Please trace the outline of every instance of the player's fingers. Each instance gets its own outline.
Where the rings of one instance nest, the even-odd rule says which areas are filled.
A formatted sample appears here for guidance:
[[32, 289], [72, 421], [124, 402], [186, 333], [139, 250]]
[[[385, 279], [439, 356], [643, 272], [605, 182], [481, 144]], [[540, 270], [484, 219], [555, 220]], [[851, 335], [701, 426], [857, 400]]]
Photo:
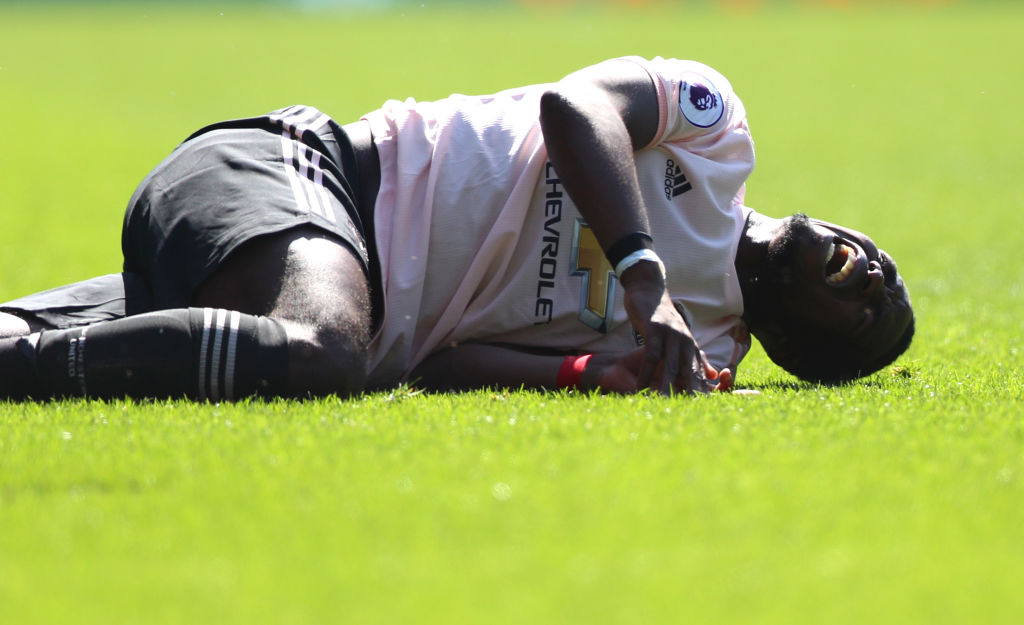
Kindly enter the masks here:
[[662, 347], [662, 336], [656, 331], [648, 331], [645, 338], [646, 342], [644, 348], [644, 357], [637, 376], [637, 386], [641, 389], [650, 388], [653, 376], [661, 359]]
[[715, 390], [723, 392], [727, 392], [730, 391], [733, 383], [733, 375], [730, 369], [727, 368], [720, 371]]
[[680, 369], [680, 354], [682, 343], [680, 337], [676, 334], [669, 334], [666, 338], [664, 343], [663, 358], [663, 365], [661, 379], [654, 381], [658, 386], [660, 392], [666, 395], [670, 394]]
[[706, 393], [710, 384], [707, 380], [703, 367], [699, 365], [699, 361], [692, 354], [683, 361], [689, 364], [685, 367], [681, 367], [678, 373], [674, 387], [676, 392], [689, 394], [698, 393]]
[[719, 373], [710, 363], [704, 350], [699, 350], [699, 356], [707, 379], [712, 380], [717, 380]]
[[693, 385], [690, 391], [705, 394], [709, 393], [710, 388], [708, 384], [705, 367], [698, 354], [695, 354], [690, 360], [691, 378]]
[[681, 372], [679, 376], [680, 381], [676, 388], [677, 392], [688, 394], [707, 394], [709, 389], [709, 383], [700, 371], [694, 370]]

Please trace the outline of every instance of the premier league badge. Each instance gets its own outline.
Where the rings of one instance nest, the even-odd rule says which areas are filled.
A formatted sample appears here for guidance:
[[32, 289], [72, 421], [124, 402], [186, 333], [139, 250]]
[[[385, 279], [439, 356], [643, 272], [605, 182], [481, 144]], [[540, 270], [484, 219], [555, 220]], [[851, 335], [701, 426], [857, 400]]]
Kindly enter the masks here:
[[688, 73], [683, 75], [680, 85], [679, 98], [679, 107], [685, 118], [693, 125], [702, 128], [709, 128], [719, 121], [724, 113], [724, 103], [721, 95], [712, 82], [699, 74], [693, 73]]

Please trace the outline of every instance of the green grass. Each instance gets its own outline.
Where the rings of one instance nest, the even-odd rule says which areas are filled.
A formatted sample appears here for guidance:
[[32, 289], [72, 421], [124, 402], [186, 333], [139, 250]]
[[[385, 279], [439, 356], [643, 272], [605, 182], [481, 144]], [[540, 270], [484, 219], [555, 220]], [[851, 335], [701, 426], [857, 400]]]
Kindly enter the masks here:
[[622, 53], [703, 59], [729, 76], [747, 105], [758, 148], [758, 167], [747, 189], [750, 205], [775, 216], [798, 210], [866, 230], [898, 259], [919, 313], [918, 339], [898, 365], [849, 388], [826, 389], [797, 384], [755, 351], [741, 369], [740, 385], [762, 390], [761, 397], [611, 398], [496, 392], [431, 397], [404, 390], [345, 401], [249, 403], [215, 406], [186, 403], [70, 402], [0, 406], [0, 623], [453, 623], [664, 623], [1018, 623], [1024, 620], [1024, 442], [1021, 319], [1024, 263], [1020, 262], [1024, 85], [1019, 78], [1024, 10], [1008, 6], [722, 13], [678, 7], [642, 12], [440, 10], [428, 4], [396, 13], [325, 16], [239, 7], [0, 7], [0, 268], [0, 299], [119, 268], [119, 217], [135, 183], [185, 135], [207, 122], [306, 101], [346, 121], [392, 97], [430, 98], [556, 78], [580, 65]]

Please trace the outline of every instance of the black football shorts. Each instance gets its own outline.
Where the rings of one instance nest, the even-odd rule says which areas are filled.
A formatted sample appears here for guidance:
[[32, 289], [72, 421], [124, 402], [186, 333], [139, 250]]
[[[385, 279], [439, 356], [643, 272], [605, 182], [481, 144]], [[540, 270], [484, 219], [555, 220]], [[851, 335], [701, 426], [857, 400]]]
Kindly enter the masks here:
[[342, 240], [360, 259], [368, 276], [372, 275], [363, 222], [372, 220], [372, 207], [357, 207], [359, 192], [355, 155], [348, 137], [336, 122], [313, 107], [293, 106], [261, 116], [218, 123], [199, 130], [182, 143], [143, 180], [132, 197], [125, 215], [122, 237], [124, 272], [61, 287], [0, 305], [0, 309], [36, 319], [55, 327], [71, 327], [151, 310], [188, 307], [196, 290], [238, 246], [254, 238], [302, 226], [314, 226]]

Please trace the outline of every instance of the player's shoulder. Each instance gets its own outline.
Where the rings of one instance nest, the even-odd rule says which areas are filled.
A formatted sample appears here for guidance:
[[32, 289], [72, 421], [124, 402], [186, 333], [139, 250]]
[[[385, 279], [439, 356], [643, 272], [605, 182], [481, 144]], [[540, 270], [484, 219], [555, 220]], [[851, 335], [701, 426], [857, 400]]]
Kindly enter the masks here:
[[700, 61], [690, 59], [666, 58], [659, 56], [648, 58], [637, 56], [624, 56], [612, 60], [632, 62], [641, 66], [654, 76], [670, 83], [687, 82], [703, 84], [722, 93], [732, 92], [731, 84], [724, 74], [713, 67]]
[[714, 134], [742, 124], [745, 117], [745, 109], [729, 82], [721, 72], [702, 62], [694, 60], [658, 57], [648, 58], [633, 56], [616, 59], [621, 62], [632, 62], [644, 68], [652, 79], [658, 95], [660, 124], [656, 142], [689, 138]]

